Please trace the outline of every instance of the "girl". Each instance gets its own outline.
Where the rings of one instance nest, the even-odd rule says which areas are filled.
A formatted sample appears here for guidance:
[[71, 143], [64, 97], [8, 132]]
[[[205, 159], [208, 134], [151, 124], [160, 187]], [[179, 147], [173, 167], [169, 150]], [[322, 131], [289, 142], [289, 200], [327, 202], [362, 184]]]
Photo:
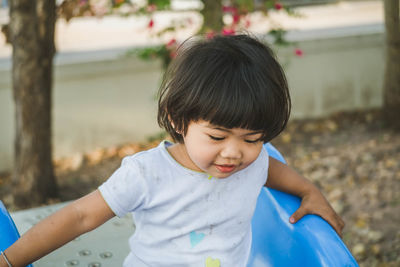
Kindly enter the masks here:
[[34, 261], [78, 236], [99, 226], [116, 215], [121, 217], [128, 213], [132, 213], [136, 226], [136, 231], [129, 241], [131, 251], [124, 262], [124, 266], [209, 266], [246, 266], [251, 244], [251, 221], [258, 195], [262, 187], [266, 186], [302, 197], [302, 206], [291, 216], [290, 221], [294, 223], [307, 213], [318, 214], [327, 220], [340, 235], [344, 225], [317, 188], [287, 166], [269, 157], [263, 145], [279, 134], [287, 124], [290, 111], [290, 99], [285, 75], [270, 49], [260, 42], [246, 35], [232, 36], [219, 36], [206, 40], [187, 41], [179, 50], [177, 57], [166, 74], [160, 90], [158, 117], [158, 122], [174, 139], [175, 143], [164, 141], [156, 148], [127, 157], [123, 161], [121, 167], [97, 190], [71, 204], [33, 227], [0, 257], [0, 267], [7, 267], [6, 258], [14, 266], [22, 266]]

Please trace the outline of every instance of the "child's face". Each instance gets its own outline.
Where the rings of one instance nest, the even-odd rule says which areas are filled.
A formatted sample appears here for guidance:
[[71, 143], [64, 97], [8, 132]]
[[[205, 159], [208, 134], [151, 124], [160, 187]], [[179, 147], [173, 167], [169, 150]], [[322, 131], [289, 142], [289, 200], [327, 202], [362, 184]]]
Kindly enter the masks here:
[[191, 122], [188, 127], [187, 133], [184, 137], [184, 153], [180, 154], [184, 157], [184, 163], [185, 167], [199, 171], [205, 172], [214, 177], [221, 178], [225, 178], [240, 170], [244, 169], [257, 159], [263, 145], [263, 141], [258, 141], [263, 135], [259, 132], [240, 128], [228, 129], [211, 124], [205, 121], [198, 121], [196, 122]]

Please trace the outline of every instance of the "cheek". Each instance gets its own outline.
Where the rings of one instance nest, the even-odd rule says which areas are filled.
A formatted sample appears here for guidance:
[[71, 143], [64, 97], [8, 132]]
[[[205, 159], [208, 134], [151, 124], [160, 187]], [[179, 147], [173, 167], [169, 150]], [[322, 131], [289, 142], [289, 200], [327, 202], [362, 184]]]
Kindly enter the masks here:
[[250, 150], [249, 151], [248, 156], [247, 154], [247, 159], [246, 161], [250, 164], [257, 159], [260, 153], [263, 146], [261, 145], [263, 144], [256, 146]]
[[196, 165], [204, 170], [204, 169], [208, 167], [210, 163], [212, 163], [215, 157], [215, 147], [210, 145], [206, 142], [201, 142], [201, 139], [199, 139], [195, 142], [190, 142], [193, 140], [191, 140], [185, 144], [187, 151], [188, 154], [192, 162], [196, 164]]
[[194, 148], [192, 145], [190, 153], [191, 158], [195, 161], [197, 161], [197, 163], [208, 164], [209, 161], [213, 161], [213, 160], [215, 157], [214, 147], [206, 144], [196, 144]]

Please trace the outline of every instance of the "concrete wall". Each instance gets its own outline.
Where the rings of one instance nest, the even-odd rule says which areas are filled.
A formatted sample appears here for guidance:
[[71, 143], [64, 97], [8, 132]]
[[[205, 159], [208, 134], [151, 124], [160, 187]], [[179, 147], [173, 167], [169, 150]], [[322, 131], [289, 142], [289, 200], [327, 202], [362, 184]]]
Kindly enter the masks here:
[[[55, 157], [70, 155], [77, 152], [90, 151], [97, 147], [106, 147], [136, 140], [140, 140], [159, 131], [156, 121], [156, 102], [155, 97], [161, 75], [158, 62], [143, 62], [133, 58], [119, 58], [119, 59], [95, 62], [56, 66], [55, 74], [53, 116], [54, 129], [53, 133]], [[14, 108], [10, 80], [8, 71], [2, 71], [0, 77], [0, 171], [10, 168], [12, 164], [12, 158], [14, 131]]]
[[[316, 32], [314, 36], [320, 36], [312, 40], [311, 34], [307, 39], [305, 35], [303, 40], [297, 42], [298, 46], [304, 51], [304, 56], [300, 58], [293, 56], [291, 49], [282, 50], [278, 54], [286, 70], [293, 103], [293, 111], [292, 118], [305, 118], [326, 116], [338, 111], [361, 109], [382, 106], [382, 94], [384, 63], [384, 33], [379, 33], [380, 25], [371, 25], [366, 33], [355, 33], [349, 36], [341, 34], [336, 37], [333, 31], [330, 37], [324, 38], [322, 33]], [[344, 31], [340, 29], [335, 32]]]
[[[92, 150], [98, 147], [105, 147], [126, 142], [143, 140], [148, 136], [159, 132], [156, 120], [156, 104], [155, 95], [162, 75], [159, 62], [144, 62], [132, 57], [128, 58], [122, 56], [124, 49], [94, 52], [84, 52], [58, 55], [55, 72], [53, 120], [54, 120], [54, 152], [56, 158]], [[287, 73], [293, 102], [292, 118], [304, 118], [325, 116], [337, 111], [379, 107], [382, 102], [382, 92], [384, 57], [382, 25], [371, 25], [360, 28], [334, 29], [290, 33], [288, 37], [296, 43], [295, 47], [301, 48], [305, 54], [300, 58], [293, 55], [293, 47], [278, 49], [278, 56]], [[10, 79], [10, 62], [3, 60], [0, 64], [0, 170], [11, 169], [14, 132], [14, 110]]]

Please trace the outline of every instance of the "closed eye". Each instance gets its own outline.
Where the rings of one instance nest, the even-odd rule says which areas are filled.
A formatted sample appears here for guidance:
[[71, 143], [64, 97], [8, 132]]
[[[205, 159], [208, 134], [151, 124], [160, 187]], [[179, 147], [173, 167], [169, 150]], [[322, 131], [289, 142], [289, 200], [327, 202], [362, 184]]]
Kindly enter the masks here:
[[225, 139], [225, 137], [218, 137], [210, 135], [209, 136], [212, 140], [221, 141]]
[[256, 143], [262, 141], [259, 139], [255, 139], [257, 140], [245, 140], [245, 142], [250, 143]]

